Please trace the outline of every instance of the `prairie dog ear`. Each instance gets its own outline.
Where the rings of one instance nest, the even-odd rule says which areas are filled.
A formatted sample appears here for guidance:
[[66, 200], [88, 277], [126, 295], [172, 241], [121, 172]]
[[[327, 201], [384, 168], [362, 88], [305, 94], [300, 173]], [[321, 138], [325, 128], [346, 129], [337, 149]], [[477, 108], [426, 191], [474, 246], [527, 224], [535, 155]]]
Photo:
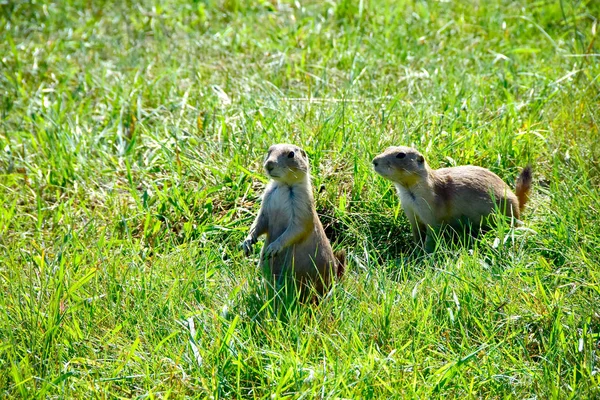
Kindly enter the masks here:
[[307, 159], [308, 157], [307, 158], [307, 153], [304, 151], [306, 150], [300, 149], [299, 150], [304, 157], [305, 158]]
[[417, 162], [421, 164], [424, 162], [424, 157], [421, 155], [420, 154], [417, 158]]

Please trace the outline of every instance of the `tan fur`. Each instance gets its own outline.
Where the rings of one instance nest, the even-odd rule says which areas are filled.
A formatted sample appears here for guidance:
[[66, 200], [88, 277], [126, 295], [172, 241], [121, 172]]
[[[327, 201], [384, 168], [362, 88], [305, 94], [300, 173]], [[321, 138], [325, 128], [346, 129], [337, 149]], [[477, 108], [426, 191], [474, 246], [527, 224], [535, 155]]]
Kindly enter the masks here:
[[242, 245], [246, 255], [250, 254], [252, 246], [260, 235], [266, 234], [266, 240], [261, 253], [263, 265], [275, 279], [275, 283], [280, 283], [284, 275], [291, 273], [302, 290], [306, 292], [307, 286], [313, 286], [320, 295], [328, 288], [332, 279], [344, 269], [335, 256], [316, 212], [310, 179], [308, 158], [304, 150], [296, 146], [288, 144], [278, 144], [270, 147], [264, 164], [265, 169], [271, 180], [266, 188], [259, 212], [251, 228], [248, 236]]
[[334, 252], [334, 255], [336, 259], [337, 265], [337, 276], [340, 280], [341, 279], [345, 273], [346, 259], [346, 253], [344, 249]]
[[522, 213], [529, 198], [529, 194], [531, 189], [532, 177], [532, 173], [531, 166], [526, 166], [522, 171], [517, 180], [515, 192], [519, 202], [519, 209]]
[[375, 171], [383, 177], [394, 182], [403, 208], [410, 222], [413, 236], [418, 243], [426, 233], [426, 250], [432, 250], [432, 231], [444, 224], [455, 224], [466, 218], [476, 226], [485, 225], [485, 218], [497, 208], [506, 216], [512, 216], [518, 219], [526, 201], [531, 184], [531, 167], [525, 168], [519, 177], [516, 196], [511, 190], [497, 175], [485, 168], [474, 166], [461, 166], [434, 170], [429, 167], [421, 154], [414, 148], [402, 147], [390, 147], [373, 160]]

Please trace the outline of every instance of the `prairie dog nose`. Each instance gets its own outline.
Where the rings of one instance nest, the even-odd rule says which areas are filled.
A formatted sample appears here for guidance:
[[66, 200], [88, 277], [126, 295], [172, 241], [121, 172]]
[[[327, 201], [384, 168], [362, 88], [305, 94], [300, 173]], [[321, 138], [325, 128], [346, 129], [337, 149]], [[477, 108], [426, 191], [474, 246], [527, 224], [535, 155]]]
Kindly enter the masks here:
[[265, 164], [265, 169], [270, 172], [274, 169], [275, 165], [276, 164], [272, 161], [267, 161]]
[[378, 166], [378, 160], [377, 159], [373, 159], [373, 161], [372, 162], [374, 166]]

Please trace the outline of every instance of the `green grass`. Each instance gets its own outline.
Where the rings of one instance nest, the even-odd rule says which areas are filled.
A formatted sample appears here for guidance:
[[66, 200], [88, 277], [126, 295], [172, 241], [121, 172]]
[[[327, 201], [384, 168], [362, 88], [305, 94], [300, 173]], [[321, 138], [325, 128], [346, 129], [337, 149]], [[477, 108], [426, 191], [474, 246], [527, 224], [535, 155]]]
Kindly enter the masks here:
[[[9, 1], [0, 4], [0, 397], [49, 398], [178, 398], [182, 397], [265, 398], [399, 398], [421, 397], [531, 398], [596, 398], [600, 396], [600, 73], [600, 3], [593, 1], [398, 1], [394, 0], [277, 2], [236, 0], [111, 2], [71, 0], [53, 3]], [[305, 147], [311, 161], [318, 210], [336, 248], [347, 249], [349, 273], [318, 306], [304, 305], [275, 310], [264, 291], [255, 255], [245, 259], [238, 247], [255, 215], [265, 181], [260, 162], [269, 145], [286, 141]], [[534, 164], [534, 187], [523, 230], [502, 225], [469, 247], [442, 241], [432, 257], [414, 250], [408, 224], [389, 182], [375, 176], [370, 164], [373, 156], [390, 144], [413, 145], [423, 152], [433, 167], [475, 163], [490, 168], [513, 186], [521, 167]]]

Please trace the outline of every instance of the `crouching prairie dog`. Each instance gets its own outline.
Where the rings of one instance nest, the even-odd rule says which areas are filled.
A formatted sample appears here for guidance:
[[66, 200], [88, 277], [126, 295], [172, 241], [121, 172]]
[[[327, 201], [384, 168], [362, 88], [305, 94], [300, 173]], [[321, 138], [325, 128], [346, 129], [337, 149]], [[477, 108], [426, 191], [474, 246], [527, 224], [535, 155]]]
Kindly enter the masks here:
[[410, 223], [414, 240], [420, 242], [425, 234], [425, 250], [429, 252], [433, 250], [434, 245], [432, 233], [443, 224], [455, 226], [466, 220], [477, 227], [486, 225], [486, 218], [496, 209], [506, 216], [511, 216], [518, 219], [527, 201], [532, 181], [531, 166], [524, 167], [517, 180], [516, 189], [514, 194], [506, 183], [494, 173], [485, 168], [468, 165], [434, 170], [430, 168], [422, 155], [414, 148], [400, 146], [387, 148], [384, 152], [373, 159], [375, 172], [394, 183], [403, 209]]
[[304, 150], [296, 146], [288, 144], [277, 144], [269, 148], [264, 165], [267, 174], [271, 179], [266, 188], [258, 214], [242, 246], [247, 257], [250, 253], [252, 246], [256, 243], [259, 236], [266, 234], [266, 240], [260, 255], [263, 268], [271, 274], [276, 284], [281, 282], [280, 278], [290, 273], [304, 294], [311, 285], [318, 294], [323, 294], [330, 285], [333, 277], [341, 277], [345, 268], [345, 251], [334, 253], [316, 211], [310, 178], [308, 157]]

